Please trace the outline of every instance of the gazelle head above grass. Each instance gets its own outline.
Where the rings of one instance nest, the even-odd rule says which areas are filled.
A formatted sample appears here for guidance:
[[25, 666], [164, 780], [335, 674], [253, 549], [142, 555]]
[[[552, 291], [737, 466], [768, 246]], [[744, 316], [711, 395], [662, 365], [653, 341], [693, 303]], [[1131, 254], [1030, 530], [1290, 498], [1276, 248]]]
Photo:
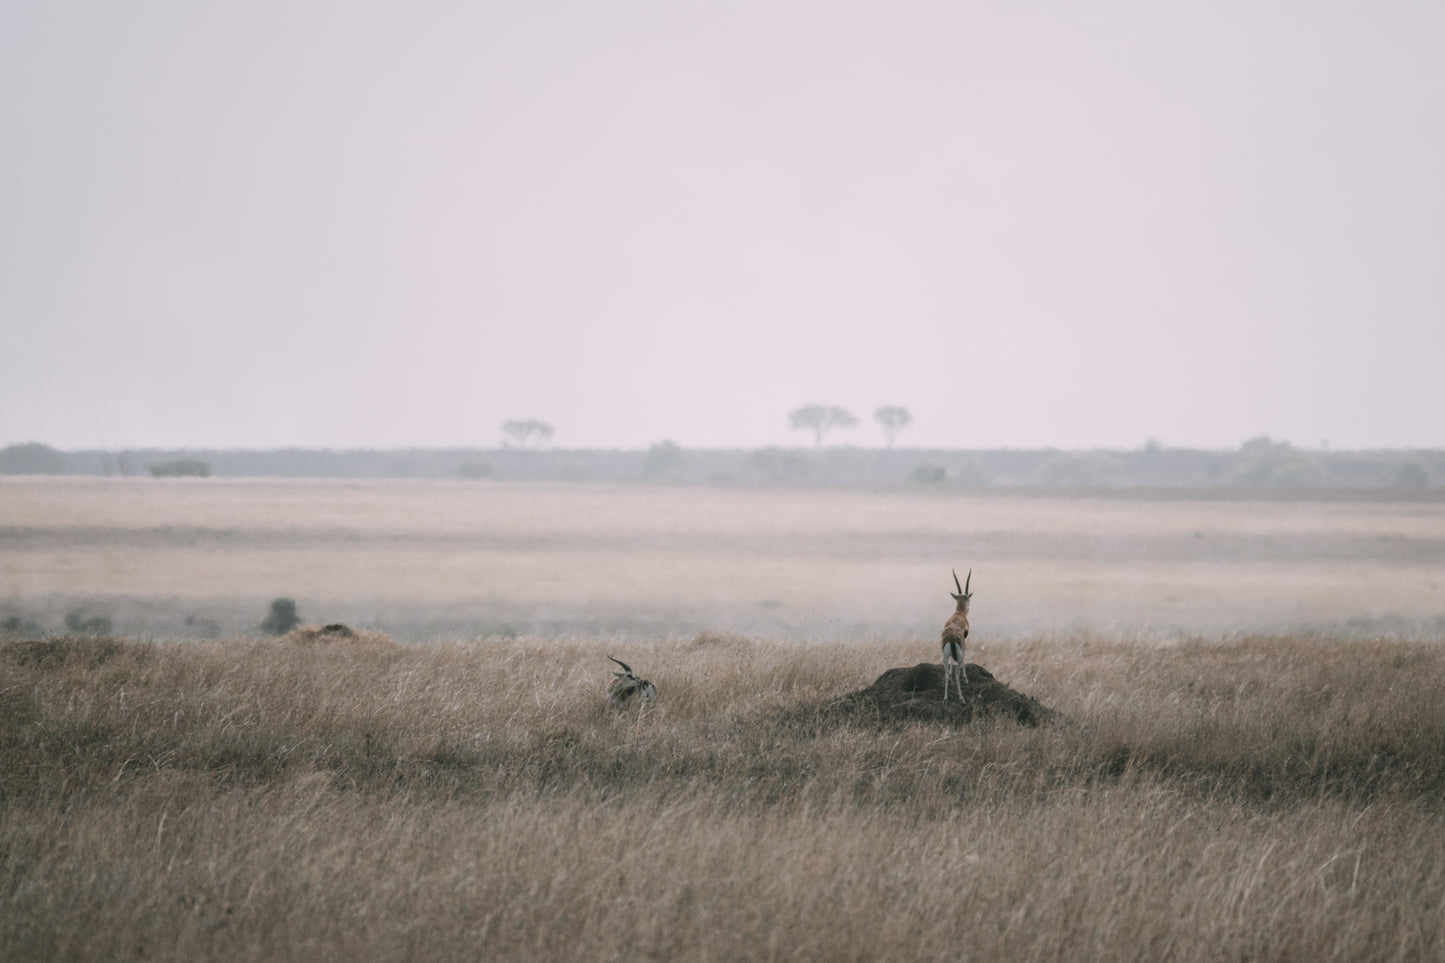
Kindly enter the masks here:
[[963, 586], [960, 586], [954, 569], [952, 572], [958, 592], [949, 594], [957, 602], [956, 611], [963, 613], [966, 617], [971, 597], [971, 593], [967, 587], [971, 581], [971, 568], [970, 568]]

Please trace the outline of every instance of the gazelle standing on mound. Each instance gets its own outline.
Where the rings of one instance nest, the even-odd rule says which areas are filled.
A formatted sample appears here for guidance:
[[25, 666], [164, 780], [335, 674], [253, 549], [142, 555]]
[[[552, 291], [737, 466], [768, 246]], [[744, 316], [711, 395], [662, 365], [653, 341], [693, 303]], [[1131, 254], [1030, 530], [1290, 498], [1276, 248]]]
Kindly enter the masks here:
[[959, 701], [963, 701], [963, 684], [967, 682], [964, 660], [965, 642], [969, 632], [968, 612], [971, 595], [968, 586], [971, 581], [971, 567], [963, 586], [959, 586], [955, 569], [952, 573], [959, 593], [950, 593], [956, 604], [956, 609], [943, 628], [941, 643], [944, 673], [944, 701], [948, 700], [949, 678], [953, 678]]
[[629, 705], [634, 699], [638, 701], [639, 707], [652, 702], [656, 695], [656, 688], [651, 682], [636, 676], [627, 664], [608, 655], [607, 658], [623, 668], [623, 672], [614, 672], [615, 679], [607, 687], [607, 699], [614, 708], [622, 709]]

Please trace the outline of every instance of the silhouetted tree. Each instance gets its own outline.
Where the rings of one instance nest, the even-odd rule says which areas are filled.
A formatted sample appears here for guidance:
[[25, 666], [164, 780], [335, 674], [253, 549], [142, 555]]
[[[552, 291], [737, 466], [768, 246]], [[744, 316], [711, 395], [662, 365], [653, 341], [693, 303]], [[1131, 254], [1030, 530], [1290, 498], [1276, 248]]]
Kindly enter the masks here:
[[827, 406], [816, 404], [809, 404], [794, 410], [790, 415], [790, 425], [795, 430], [812, 430], [815, 435], [815, 447], [820, 447], [823, 435], [836, 428], [851, 428], [858, 424], [857, 418], [845, 409], [837, 406]]
[[887, 438], [887, 447], [892, 449], [896, 434], [911, 423], [912, 418], [907, 409], [897, 406], [884, 406], [877, 409], [874, 413], [874, 418], [884, 430]]
[[535, 419], [525, 419], [523, 420], [508, 420], [502, 424], [502, 431], [512, 438], [517, 446], [525, 448], [534, 435], [544, 444], [550, 440], [554, 432], [553, 426], [543, 421]]

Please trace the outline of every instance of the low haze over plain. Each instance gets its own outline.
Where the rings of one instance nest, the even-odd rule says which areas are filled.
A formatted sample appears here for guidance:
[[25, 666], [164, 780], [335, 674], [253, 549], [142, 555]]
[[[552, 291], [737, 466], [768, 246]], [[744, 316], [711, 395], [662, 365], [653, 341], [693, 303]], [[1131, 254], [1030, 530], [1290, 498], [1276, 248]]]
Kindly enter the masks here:
[[549, 420], [561, 447], [642, 447], [665, 438], [703, 447], [812, 443], [786, 416], [806, 401], [846, 406], [863, 421], [829, 443], [881, 445], [872, 410], [898, 403], [915, 416], [899, 444], [948, 447], [1135, 447], [1146, 441], [1229, 448], [1254, 435], [1336, 447], [1445, 446], [1445, 6], [1437, 3], [951, 3], [323, 3], [139, 3], [10, 2], [0, 8], [0, 357], [0, 445], [37, 439], [60, 447], [493, 446], [507, 417]]

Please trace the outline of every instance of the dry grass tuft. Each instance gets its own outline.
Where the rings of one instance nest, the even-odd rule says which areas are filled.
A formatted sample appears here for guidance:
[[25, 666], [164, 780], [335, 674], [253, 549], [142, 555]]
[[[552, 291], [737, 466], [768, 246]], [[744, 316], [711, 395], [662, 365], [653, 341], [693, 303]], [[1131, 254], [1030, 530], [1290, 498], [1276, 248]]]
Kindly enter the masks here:
[[[1301, 635], [1183, 643], [1164, 649], [1099, 639], [992, 645], [987, 666], [997, 678], [1064, 712], [1076, 725], [1023, 728], [1008, 720], [888, 727], [837, 720], [826, 705], [932, 646], [922, 642], [826, 647], [707, 635], [679, 643], [536, 639], [415, 646], [270, 642], [152, 643], [76, 638], [0, 643], [0, 942], [6, 960], [267, 958], [588, 959], [897, 958], [1411, 960], [1445, 956], [1445, 703], [1445, 650], [1435, 643], [1344, 643]], [[644, 711], [613, 712], [604, 700], [612, 648], [659, 685], [659, 702]]]

